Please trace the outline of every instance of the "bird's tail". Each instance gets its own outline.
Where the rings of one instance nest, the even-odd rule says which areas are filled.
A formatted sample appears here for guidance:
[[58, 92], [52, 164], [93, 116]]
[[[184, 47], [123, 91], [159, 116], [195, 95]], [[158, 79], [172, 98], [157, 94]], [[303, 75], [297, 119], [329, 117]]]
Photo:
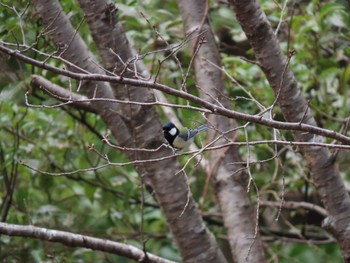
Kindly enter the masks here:
[[206, 131], [209, 127], [207, 126], [209, 125], [204, 125], [206, 124], [202, 125], [197, 128], [198, 132]]

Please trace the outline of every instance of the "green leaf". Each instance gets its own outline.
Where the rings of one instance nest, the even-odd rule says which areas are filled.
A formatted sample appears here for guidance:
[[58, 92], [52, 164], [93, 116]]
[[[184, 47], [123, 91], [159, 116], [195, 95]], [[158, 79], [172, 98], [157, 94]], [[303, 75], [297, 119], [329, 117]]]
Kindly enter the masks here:
[[84, 192], [86, 196], [90, 201], [92, 204], [94, 201], [94, 199], [95, 193], [97, 189], [97, 188], [88, 184], [85, 184], [84, 187]]
[[334, 2], [329, 2], [325, 4], [321, 7], [321, 8], [319, 12], [320, 14], [320, 18], [322, 19], [326, 16], [331, 15], [329, 14], [336, 13], [338, 11], [344, 10], [345, 8], [344, 6], [338, 3]]

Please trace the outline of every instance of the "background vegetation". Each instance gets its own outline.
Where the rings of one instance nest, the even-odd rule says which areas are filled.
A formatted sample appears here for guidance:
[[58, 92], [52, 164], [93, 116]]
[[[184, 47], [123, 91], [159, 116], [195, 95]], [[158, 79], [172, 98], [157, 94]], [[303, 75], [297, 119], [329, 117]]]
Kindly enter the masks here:
[[[58, 229], [122, 242], [141, 247], [145, 239], [148, 251], [159, 256], [177, 261], [181, 260], [166, 221], [151, 192], [144, 190], [139, 175], [131, 165], [78, 172], [64, 176], [54, 176], [34, 171], [21, 164], [22, 161], [38, 170], [50, 173], [63, 173], [99, 166], [105, 161], [96, 151], [106, 156], [116, 164], [129, 161], [124, 153], [111, 148], [100, 139], [109, 132], [100, 118], [95, 114], [68, 106], [55, 108], [27, 107], [25, 100], [25, 91], [30, 91], [29, 103], [33, 105], [53, 105], [58, 101], [31, 85], [31, 74], [40, 75], [65, 88], [71, 82], [68, 78], [24, 63], [0, 53], [0, 165], [1, 221], [21, 225], [31, 224], [51, 229]], [[302, 91], [308, 99], [311, 110], [320, 127], [337, 131], [341, 129], [350, 112], [349, 90], [350, 76], [350, 5], [348, 1], [289, 1], [283, 10], [284, 1], [261, 0], [260, 3], [274, 29], [279, 26], [278, 40], [285, 55], [292, 49], [296, 52], [291, 60], [290, 67], [300, 85]], [[250, 170], [259, 191], [259, 200], [255, 188], [250, 191], [251, 200], [255, 205], [261, 200], [259, 225], [264, 242], [267, 259], [271, 262], [341, 262], [341, 255], [337, 243], [321, 226], [322, 216], [301, 208], [290, 210], [284, 209], [278, 218], [279, 209], [264, 205], [263, 201], [303, 201], [320, 205], [304, 160], [296, 148], [262, 144], [249, 147], [241, 147], [240, 152], [244, 160], [250, 158]], [[233, 11], [222, 1], [209, 1], [209, 15], [226, 73], [225, 83], [233, 110], [254, 115], [259, 111], [258, 103], [267, 106], [273, 104], [275, 97], [258, 65], [248, 61], [253, 55], [245, 36], [235, 18]], [[175, 44], [184, 40], [184, 29], [176, 1], [148, 1], [119, 1], [115, 3], [121, 21], [131, 45], [141, 54], [164, 48], [166, 43]], [[1, 235], [0, 241], [0, 262], [128, 262], [127, 258], [83, 248], [69, 248], [60, 244], [45, 242], [33, 239]], [[22, 27], [28, 45], [35, 42], [40, 30], [40, 21], [33, 13], [33, 8], [22, 1], [0, 1], [0, 41], [15, 43], [22, 37], [20, 22], [14, 10], [22, 14]], [[207, 176], [193, 160], [186, 169], [193, 196], [202, 210], [204, 219], [218, 241], [226, 255], [230, 254], [219, 208], [211, 186], [207, 195], [203, 195]], [[98, 55], [81, 10], [75, 1], [59, 1], [74, 26], [93, 52]], [[180, 87], [182, 78], [177, 63], [174, 59], [167, 59], [161, 66], [158, 82], [173, 87]], [[200, 113], [186, 109], [174, 109], [178, 118], [188, 127], [195, 127], [200, 122], [205, 122]], [[272, 129], [261, 125], [249, 125], [248, 138], [255, 141], [272, 139]], [[349, 151], [341, 150], [338, 155], [338, 162], [345, 185], [349, 188]], [[48, 36], [41, 36], [35, 45], [35, 49], [51, 54], [56, 48]], [[149, 70], [155, 74], [157, 61], [165, 58], [169, 53], [160, 52], [146, 57], [143, 61]], [[187, 71], [192, 55], [190, 45], [185, 45], [177, 54], [183, 69]], [[187, 83], [188, 92], [197, 95], [196, 82], [191, 71]], [[169, 102], [175, 104], [187, 104], [183, 99], [168, 95]], [[281, 138], [292, 140], [291, 131], [280, 131]], [[283, 120], [280, 110], [276, 107], [275, 120]], [[239, 130], [238, 141], [246, 141], [246, 135]], [[168, 119], [165, 113], [158, 107], [163, 123]], [[205, 135], [197, 140], [198, 145], [205, 144]], [[48, 64], [58, 66], [62, 63], [51, 59]], [[189, 157], [182, 156], [179, 160], [183, 166]], [[41, 59], [37, 53], [30, 51], [28, 55]], [[231, 46], [242, 47], [242, 51], [231, 50]], [[276, 149], [279, 153], [278, 159], [274, 156]], [[244, 121], [238, 121], [238, 125], [245, 125]]]

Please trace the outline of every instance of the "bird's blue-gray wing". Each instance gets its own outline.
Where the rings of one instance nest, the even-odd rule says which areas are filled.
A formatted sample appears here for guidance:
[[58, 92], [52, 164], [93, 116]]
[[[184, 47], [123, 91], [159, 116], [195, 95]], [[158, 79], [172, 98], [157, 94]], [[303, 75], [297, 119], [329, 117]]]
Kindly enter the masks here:
[[181, 131], [179, 135], [178, 136], [182, 138], [182, 139], [186, 141], [194, 137], [199, 131], [196, 129], [188, 129], [184, 131]]

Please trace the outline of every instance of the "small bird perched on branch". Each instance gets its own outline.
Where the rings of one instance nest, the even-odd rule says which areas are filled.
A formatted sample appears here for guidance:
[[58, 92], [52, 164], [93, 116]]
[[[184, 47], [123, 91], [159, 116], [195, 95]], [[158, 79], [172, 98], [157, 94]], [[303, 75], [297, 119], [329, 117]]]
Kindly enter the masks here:
[[204, 131], [208, 129], [208, 125], [202, 125], [195, 129], [189, 129], [187, 128], [183, 130], [179, 130], [172, 122], [168, 122], [163, 125], [163, 130], [164, 136], [165, 138], [172, 147], [176, 149], [183, 149], [188, 148], [190, 144], [194, 142], [194, 136], [200, 132]]

